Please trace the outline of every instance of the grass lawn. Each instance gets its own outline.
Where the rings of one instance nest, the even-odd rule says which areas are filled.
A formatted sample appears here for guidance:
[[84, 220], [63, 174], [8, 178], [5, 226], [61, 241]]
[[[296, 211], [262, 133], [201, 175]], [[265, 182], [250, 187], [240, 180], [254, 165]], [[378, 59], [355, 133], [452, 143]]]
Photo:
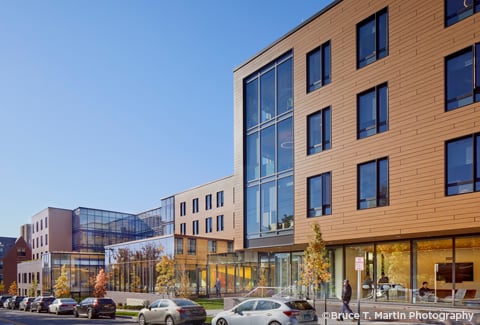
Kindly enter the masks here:
[[221, 299], [209, 298], [197, 298], [199, 299], [194, 299], [194, 301], [201, 305], [206, 309], [224, 309], [224, 300], [220, 298]]

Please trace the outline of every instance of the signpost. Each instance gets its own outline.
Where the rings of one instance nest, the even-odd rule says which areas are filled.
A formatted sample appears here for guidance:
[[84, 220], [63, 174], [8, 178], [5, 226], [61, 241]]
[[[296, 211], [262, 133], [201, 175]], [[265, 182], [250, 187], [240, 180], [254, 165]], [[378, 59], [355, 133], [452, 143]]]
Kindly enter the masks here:
[[355, 257], [355, 269], [357, 272], [357, 307], [358, 317], [357, 324], [360, 325], [360, 308], [361, 288], [361, 273], [364, 269], [364, 258], [362, 257]]

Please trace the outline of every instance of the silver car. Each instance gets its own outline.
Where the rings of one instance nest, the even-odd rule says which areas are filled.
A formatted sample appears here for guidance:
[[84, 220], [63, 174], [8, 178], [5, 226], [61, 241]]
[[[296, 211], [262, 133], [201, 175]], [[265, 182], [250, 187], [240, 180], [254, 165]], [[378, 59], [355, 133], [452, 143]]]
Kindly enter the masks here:
[[69, 313], [73, 314], [74, 309], [75, 305], [76, 307], [77, 301], [71, 298], [56, 298], [48, 307], [48, 312], [57, 314], [57, 315], [61, 313]]
[[211, 325], [254, 325], [258, 324], [281, 325], [309, 325], [318, 324], [318, 318], [312, 305], [305, 300], [290, 298], [253, 298], [245, 301], [228, 310], [218, 313], [212, 320]]
[[184, 298], [179, 298], [177, 299], [159, 299], [150, 304], [148, 308], [144, 308], [139, 312], [138, 319], [140, 325], [151, 324], [164, 324], [168, 325], [183, 324], [187, 323], [196, 325], [200, 325], [204, 323], [206, 319], [206, 311], [204, 307], [191, 300]]

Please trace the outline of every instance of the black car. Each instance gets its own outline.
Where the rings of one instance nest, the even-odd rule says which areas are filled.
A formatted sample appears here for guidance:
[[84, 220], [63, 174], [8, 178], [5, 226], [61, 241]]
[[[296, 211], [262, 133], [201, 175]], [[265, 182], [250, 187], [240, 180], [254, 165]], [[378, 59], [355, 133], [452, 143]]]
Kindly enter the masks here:
[[48, 312], [48, 308], [51, 303], [55, 300], [55, 297], [51, 296], [39, 296], [32, 301], [30, 305], [30, 311], [33, 312], [35, 311], [39, 313], [43, 311], [44, 311]]
[[25, 296], [21, 296], [17, 295], [18, 296], [13, 296], [9, 303], [9, 309], [15, 310], [13, 309], [18, 309], [19, 307], [20, 302], [25, 298]]
[[116, 304], [112, 299], [108, 298], [98, 298], [90, 297], [83, 300], [78, 304], [74, 307], [74, 316], [77, 317], [81, 316], [86, 316], [90, 319], [95, 318], [101, 316], [108, 316], [113, 319], [115, 318], [116, 310]]

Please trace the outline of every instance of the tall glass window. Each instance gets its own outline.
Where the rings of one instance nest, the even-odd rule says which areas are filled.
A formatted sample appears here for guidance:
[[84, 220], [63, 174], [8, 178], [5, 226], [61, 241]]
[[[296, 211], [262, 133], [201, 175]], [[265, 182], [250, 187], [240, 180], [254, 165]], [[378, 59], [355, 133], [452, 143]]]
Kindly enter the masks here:
[[[246, 238], [258, 238], [264, 232], [276, 233], [285, 226], [293, 227], [293, 208], [289, 212], [289, 206], [293, 207], [293, 195], [287, 194], [286, 183], [294, 183], [280, 180], [291, 176], [293, 172], [293, 74], [292, 52], [288, 52], [274, 61], [245, 79], [244, 86], [245, 153], [244, 162], [245, 188], [245, 220]], [[288, 218], [283, 222], [284, 216], [277, 213], [281, 207]], [[279, 202], [280, 197], [291, 200], [291, 202]]]
[[450, 26], [480, 11], [480, 0], [445, 0], [445, 25]]
[[480, 43], [448, 56], [445, 61], [445, 66], [446, 76], [445, 80], [446, 86], [446, 110], [449, 111], [475, 102], [480, 101]]
[[331, 148], [331, 113], [330, 106], [320, 111], [310, 115], [307, 117], [308, 137], [308, 148], [307, 152], [309, 155], [323, 151]]
[[357, 68], [361, 68], [382, 58], [388, 56], [388, 10], [385, 8], [364, 20], [357, 25]]
[[293, 203], [294, 195], [293, 176], [288, 176], [278, 180], [278, 217], [279, 229], [286, 229], [293, 228], [293, 222], [294, 210]]
[[330, 172], [316, 176], [308, 178], [308, 217], [313, 217], [331, 214], [331, 176]]
[[358, 166], [358, 209], [363, 209], [384, 206], [389, 206], [389, 197], [388, 158], [383, 158], [381, 159], [365, 163]]
[[480, 190], [480, 134], [466, 137], [447, 142], [446, 147], [446, 164], [447, 176], [446, 185], [446, 195], [452, 195], [471, 192]]
[[307, 54], [307, 91], [310, 92], [330, 83], [331, 75], [331, 53], [330, 40], [319, 47], [313, 50]]
[[364, 138], [379, 133], [384, 132], [388, 130], [388, 88], [387, 84], [383, 84], [368, 90], [358, 95], [357, 100], [357, 115], [358, 131], [357, 135], [358, 139]]

